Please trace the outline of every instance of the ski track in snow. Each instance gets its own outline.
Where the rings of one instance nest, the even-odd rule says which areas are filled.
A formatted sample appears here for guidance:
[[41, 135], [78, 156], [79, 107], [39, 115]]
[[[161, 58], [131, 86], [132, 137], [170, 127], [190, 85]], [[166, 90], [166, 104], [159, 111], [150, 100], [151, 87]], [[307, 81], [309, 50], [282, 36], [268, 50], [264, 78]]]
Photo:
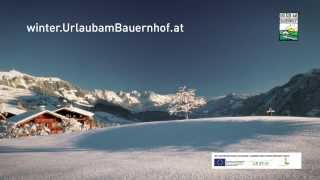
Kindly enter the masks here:
[[[44, 137], [29, 137], [17, 139], [8, 139], [0, 140], [0, 179], [22, 179], [26, 180], [49, 179], [63, 179], [67, 180], [80, 179], [129, 179], [141, 180], [166, 179], [196, 179], [203, 180], [207, 179], [220, 180], [236, 179], [243, 180], [269, 180], [276, 179], [305, 180], [320, 180], [320, 118], [283, 117], [226, 117], [224, 118], [212, 118], [183, 121], [141, 123], [94, 130], [83, 133], [74, 133], [48, 136]], [[240, 152], [302, 152], [303, 161], [301, 170], [211, 170], [211, 151]]]

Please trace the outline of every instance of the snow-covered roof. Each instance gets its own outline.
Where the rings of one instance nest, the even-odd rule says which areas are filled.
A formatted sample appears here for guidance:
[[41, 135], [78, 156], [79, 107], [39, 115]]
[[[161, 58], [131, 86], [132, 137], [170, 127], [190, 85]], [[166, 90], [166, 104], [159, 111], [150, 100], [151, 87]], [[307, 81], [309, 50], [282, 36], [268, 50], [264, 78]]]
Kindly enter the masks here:
[[17, 125], [21, 123], [25, 122], [34, 118], [40, 115], [47, 113], [59, 118], [63, 119], [67, 119], [67, 118], [54, 112], [52, 112], [48, 110], [33, 110], [35, 111], [30, 111], [23, 113], [19, 115], [14, 116], [8, 119], [9, 124], [10, 123], [14, 123], [12, 124]]
[[57, 112], [63, 110], [64, 110], [72, 112], [74, 112], [87, 116], [91, 117], [94, 116], [94, 113], [93, 113], [89, 111], [84, 110], [76, 107], [70, 106], [65, 106], [67, 107], [63, 107], [56, 110], [53, 112]]
[[15, 115], [18, 115], [26, 112], [26, 110], [20, 109], [15, 106], [11, 104], [5, 104], [5, 108], [4, 111]]

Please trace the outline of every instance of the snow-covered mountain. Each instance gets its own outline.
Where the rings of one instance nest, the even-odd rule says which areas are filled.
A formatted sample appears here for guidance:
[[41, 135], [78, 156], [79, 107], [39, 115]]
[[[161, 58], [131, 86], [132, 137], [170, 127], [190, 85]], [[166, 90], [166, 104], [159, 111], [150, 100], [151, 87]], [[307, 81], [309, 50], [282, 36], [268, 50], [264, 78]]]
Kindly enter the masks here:
[[[37, 77], [13, 70], [8, 72], [0, 72], [0, 101], [5, 102], [9, 107], [18, 106], [27, 110], [42, 105], [49, 107], [54, 107], [66, 103], [72, 103], [86, 107], [93, 111], [98, 111], [113, 114], [128, 119], [140, 120], [152, 116], [154, 120], [156, 116], [172, 119], [167, 112], [168, 104], [175, 98], [175, 94], [159, 94], [152, 91], [148, 91], [140, 92], [136, 91], [126, 92], [116, 92], [109, 90], [102, 90], [86, 91], [66, 81], [59, 78], [49, 77]], [[265, 115], [266, 110], [271, 106], [275, 111], [279, 115], [320, 116], [320, 70], [316, 69], [306, 73], [297, 75], [291, 78], [288, 83], [282, 86], [276, 87], [265, 93], [259, 94], [239, 94], [233, 93], [223, 96], [205, 99], [208, 103], [190, 114], [193, 117], [234, 116], [243, 115]]]
[[34, 92], [39, 95], [65, 98], [67, 100], [75, 102], [89, 105], [91, 96], [84, 91], [68, 82], [56, 77], [37, 77], [14, 70], [7, 72], [0, 72], [0, 85], [2, 85], [18, 89], [22, 89], [27, 90]]
[[[167, 111], [170, 102], [175, 98], [175, 94], [170, 94], [164, 95], [149, 91], [140, 92], [136, 91], [126, 92], [116, 92], [109, 90], [96, 90], [90, 91], [84, 90], [76, 86], [69, 82], [59, 78], [53, 77], [37, 77], [14, 70], [6, 72], [0, 72], [0, 102], [4, 103], [6, 107], [19, 107], [19, 109], [28, 110], [37, 108], [44, 105], [48, 108], [52, 109], [58, 106], [71, 103], [82, 107], [92, 111], [103, 112], [119, 117], [118, 119], [125, 119], [137, 121], [144, 121], [150, 117], [159, 120], [177, 119], [178, 117], [170, 115]], [[114, 119], [111, 115], [107, 120]]]
[[168, 105], [172, 100], [175, 96], [172, 94], [164, 95], [158, 94], [152, 91], [147, 91], [141, 92], [135, 91], [127, 92], [119, 91], [121, 92], [116, 92], [108, 90], [94, 90], [91, 94], [97, 99], [104, 100], [121, 106], [136, 112], [146, 111], [159, 110], [163, 110], [165, 111], [167, 109]]
[[201, 117], [209, 117], [228, 116], [233, 116], [238, 114], [236, 114], [236, 110], [242, 107], [245, 100], [258, 94], [243, 94], [231, 93], [226, 95], [213, 98], [209, 100], [208, 101], [206, 105], [200, 108], [193, 113], [196, 117], [200, 116]]
[[235, 113], [239, 115], [264, 115], [267, 109], [270, 107], [275, 110], [275, 115], [282, 115], [305, 116], [320, 116], [320, 69], [315, 69], [309, 72], [295, 75], [285, 84], [281, 86], [276, 87], [265, 93], [255, 96], [251, 97], [247, 99], [243, 102], [243, 106], [237, 109]]
[[[98, 100], [103, 100], [114, 104], [119, 105], [130, 110], [137, 112], [149, 110], [165, 110], [168, 104], [174, 96], [170, 94], [168, 95], [163, 95], [150, 91], [140, 92], [136, 91], [128, 92], [119, 91], [121, 92], [116, 92], [109, 90], [99, 90], [89, 91], [83, 90], [76, 86], [70, 83], [59, 78], [53, 77], [38, 77], [23, 73], [15, 70], [12, 70], [8, 72], [0, 72], [0, 85], [7, 86], [10, 91], [13, 91], [13, 89], [25, 90], [27, 94], [32, 92], [36, 94], [34, 94], [29, 96], [40, 95], [50, 97], [55, 97], [61, 100], [66, 100], [74, 103], [83, 105], [87, 106], [91, 106], [95, 104]], [[57, 104], [59, 102], [55, 102], [51, 105]]]

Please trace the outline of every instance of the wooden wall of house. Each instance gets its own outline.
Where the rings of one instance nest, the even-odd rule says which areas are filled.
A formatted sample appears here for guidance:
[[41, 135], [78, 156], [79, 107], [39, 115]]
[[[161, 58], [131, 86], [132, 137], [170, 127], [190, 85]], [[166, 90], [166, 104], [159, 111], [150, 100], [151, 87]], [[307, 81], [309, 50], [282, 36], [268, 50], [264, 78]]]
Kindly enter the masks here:
[[79, 122], [85, 126], [90, 128], [90, 129], [95, 127], [96, 125], [94, 119], [93, 119], [90, 117], [74, 112], [62, 109], [62, 110], [57, 111], [56, 113], [64, 116], [68, 118], [73, 118], [77, 120]]
[[69, 118], [80, 119], [84, 118], [85, 116], [81, 114], [74, 112], [63, 109], [62, 110], [56, 111], [56, 113], [64, 116]]
[[43, 127], [45, 126], [50, 129], [52, 135], [53, 134], [62, 133], [63, 131], [62, 123], [62, 119], [56, 117], [48, 113], [47, 113], [40, 115], [26, 122], [19, 125], [21, 127], [22, 127], [27, 124], [31, 125], [33, 124], [37, 124], [41, 127]]

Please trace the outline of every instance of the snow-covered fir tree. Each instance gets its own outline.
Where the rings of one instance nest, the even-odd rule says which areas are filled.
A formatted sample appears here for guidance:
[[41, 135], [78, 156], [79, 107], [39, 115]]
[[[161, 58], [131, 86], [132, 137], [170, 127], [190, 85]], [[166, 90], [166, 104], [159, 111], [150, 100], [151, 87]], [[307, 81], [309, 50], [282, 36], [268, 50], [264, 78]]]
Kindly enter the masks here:
[[187, 89], [186, 85], [182, 87], [180, 87], [176, 93], [176, 94], [169, 106], [168, 110], [170, 114], [178, 115], [180, 114], [184, 114], [185, 118], [188, 119], [189, 119], [189, 114], [193, 111], [191, 110], [196, 109], [206, 104], [206, 103], [205, 99], [201, 97], [197, 97], [195, 92], [197, 91], [194, 89]]
[[64, 131], [67, 132], [77, 132], [83, 130], [84, 127], [82, 127], [82, 124], [75, 119], [71, 118], [70, 119], [63, 121]]

